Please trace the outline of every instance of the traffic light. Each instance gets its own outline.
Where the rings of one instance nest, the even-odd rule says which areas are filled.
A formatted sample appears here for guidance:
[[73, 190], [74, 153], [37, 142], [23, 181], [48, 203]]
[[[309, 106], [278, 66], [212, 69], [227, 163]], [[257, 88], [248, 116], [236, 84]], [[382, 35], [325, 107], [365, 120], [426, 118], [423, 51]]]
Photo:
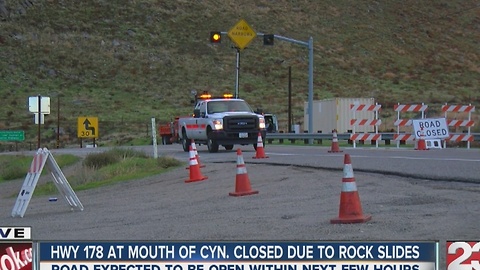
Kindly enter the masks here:
[[222, 37], [221, 32], [210, 32], [210, 39], [211, 43], [217, 43], [215, 44], [221, 43], [221, 41]]
[[263, 36], [264, 40], [264, 45], [268, 45], [270, 46], [274, 45], [274, 35], [272, 34], [266, 34]]

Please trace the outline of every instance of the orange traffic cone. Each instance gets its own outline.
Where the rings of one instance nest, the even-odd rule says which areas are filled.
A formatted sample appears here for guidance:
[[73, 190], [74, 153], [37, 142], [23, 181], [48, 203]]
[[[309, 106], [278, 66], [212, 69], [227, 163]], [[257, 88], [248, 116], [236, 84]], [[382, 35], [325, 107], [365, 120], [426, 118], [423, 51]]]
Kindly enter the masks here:
[[333, 135], [331, 148], [332, 149], [327, 152], [331, 153], [344, 152], [340, 150], [338, 142], [337, 131], [335, 128], [334, 130], [332, 130]]
[[236, 175], [235, 192], [230, 192], [229, 195], [232, 196], [243, 196], [247, 195], [258, 194], [259, 192], [260, 191], [255, 191], [251, 189], [250, 181], [248, 176], [241, 149], [237, 149], [237, 171]]
[[[201, 163], [199, 157], [194, 139], [191, 139], [191, 145], [198, 163], [200, 168], [206, 167], [205, 166], [205, 165]], [[189, 167], [186, 167], [186, 169], [189, 169]]]
[[344, 161], [344, 165], [342, 183], [342, 190], [341, 194], [340, 203], [339, 217], [331, 220], [331, 224], [358, 223], [362, 223], [371, 220], [371, 215], [363, 215], [360, 200], [355, 181], [350, 156], [349, 154], [345, 154]]
[[428, 150], [428, 148], [426, 146], [425, 135], [423, 129], [424, 128], [421, 128], [420, 135], [420, 137], [417, 143], [417, 148], [416, 146], [415, 150]]
[[258, 133], [257, 146], [256, 151], [256, 155], [252, 158], [258, 159], [263, 158], [267, 158], [269, 157], [265, 155], [261, 133]]
[[185, 180], [186, 183], [204, 180], [208, 178], [209, 177], [204, 176], [201, 174], [199, 165], [196, 158], [195, 153], [192, 148], [192, 145], [190, 145], [189, 150], [189, 157], [190, 155], [189, 162], [189, 169], [190, 167], [189, 179]]

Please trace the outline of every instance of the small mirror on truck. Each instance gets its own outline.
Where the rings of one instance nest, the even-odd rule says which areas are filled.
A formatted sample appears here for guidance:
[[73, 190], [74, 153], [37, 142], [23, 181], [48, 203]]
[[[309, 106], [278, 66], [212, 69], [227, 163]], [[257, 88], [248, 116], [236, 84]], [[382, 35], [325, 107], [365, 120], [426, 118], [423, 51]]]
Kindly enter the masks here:
[[199, 118], [200, 116], [200, 109], [194, 109], [194, 118]]

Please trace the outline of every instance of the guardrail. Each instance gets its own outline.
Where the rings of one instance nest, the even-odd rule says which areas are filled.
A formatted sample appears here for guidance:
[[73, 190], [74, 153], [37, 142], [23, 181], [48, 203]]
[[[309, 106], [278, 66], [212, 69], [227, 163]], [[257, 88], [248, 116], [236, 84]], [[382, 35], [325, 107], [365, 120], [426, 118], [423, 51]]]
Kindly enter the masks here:
[[[330, 133], [267, 133], [266, 137], [266, 141], [271, 144], [274, 140], [278, 140], [282, 144], [284, 140], [288, 140], [294, 142], [298, 140], [303, 140], [307, 145], [311, 139], [320, 143], [324, 140], [332, 140], [334, 134]], [[393, 140], [395, 133], [378, 133], [382, 135], [382, 140], [386, 143], [384, 144], [388, 144]], [[337, 136], [338, 140], [349, 140], [351, 133], [338, 133]], [[471, 133], [474, 137], [474, 141], [480, 141], [480, 133]], [[452, 133], [450, 134], [457, 134], [457, 133]], [[458, 133], [459, 135], [464, 133]]]

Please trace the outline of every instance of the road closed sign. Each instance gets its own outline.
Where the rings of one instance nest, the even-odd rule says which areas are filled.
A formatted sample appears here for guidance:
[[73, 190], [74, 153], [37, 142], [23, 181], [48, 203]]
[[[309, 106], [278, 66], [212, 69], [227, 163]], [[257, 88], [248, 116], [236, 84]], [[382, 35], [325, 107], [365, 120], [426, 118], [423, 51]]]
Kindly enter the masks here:
[[412, 121], [416, 140], [419, 139], [422, 129], [424, 133], [424, 139], [440, 139], [449, 137], [449, 132], [448, 127], [446, 123], [446, 118], [436, 118], [432, 119], [413, 119]]

